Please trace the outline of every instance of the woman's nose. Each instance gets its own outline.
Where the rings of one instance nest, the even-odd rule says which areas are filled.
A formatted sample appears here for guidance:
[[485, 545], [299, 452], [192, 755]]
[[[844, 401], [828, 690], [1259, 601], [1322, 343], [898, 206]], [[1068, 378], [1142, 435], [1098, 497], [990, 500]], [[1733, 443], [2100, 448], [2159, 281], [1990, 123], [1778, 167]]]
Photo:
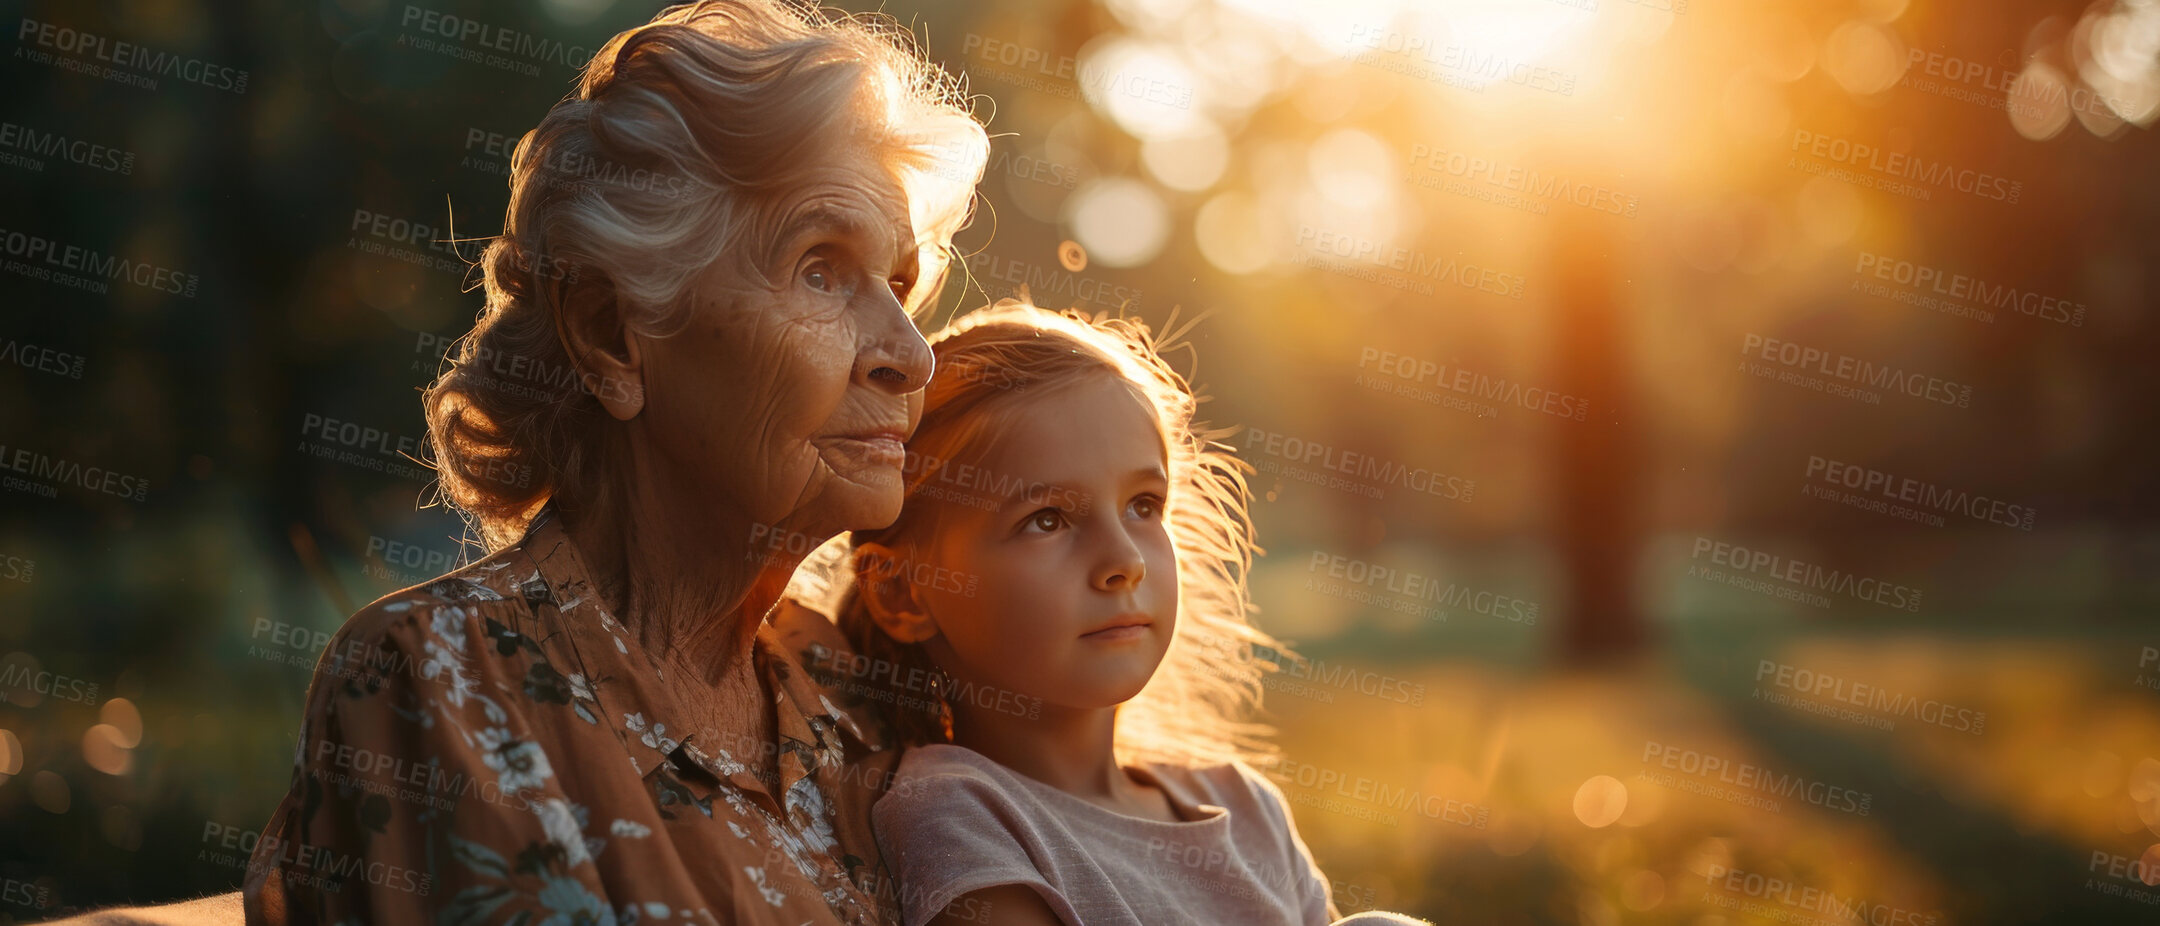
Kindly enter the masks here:
[[869, 310], [870, 320], [862, 331], [856, 366], [857, 377], [865, 384], [898, 395], [913, 393], [926, 387], [934, 369], [933, 354], [927, 343], [899, 302], [888, 294]]

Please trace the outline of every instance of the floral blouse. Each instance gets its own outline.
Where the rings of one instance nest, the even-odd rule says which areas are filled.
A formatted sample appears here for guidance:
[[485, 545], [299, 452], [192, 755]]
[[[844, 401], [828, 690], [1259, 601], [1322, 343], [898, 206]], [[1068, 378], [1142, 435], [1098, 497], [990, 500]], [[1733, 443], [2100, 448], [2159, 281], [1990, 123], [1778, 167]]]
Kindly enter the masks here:
[[301, 728], [293, 784], [255, 846], [243, 889], [249, 923], [623, 924], [662, 923], [884, 924], [898, 922], [895, 893], [871, 832], [869, 811], [896, 757], [870, 712], [843, 707], [804, 670], [807, 654], [845, 648], [829, 618], [785, 601], [759, 630], [751, 662], [773, 710], [776, 742], [759, 742], [753, 726], [713, 710], [710, 688], [639, 646], [635, 635], [602, 607], [577, 550], [549, 509], [517, 544], [437, 581], [386, 596], [349, 619], [322, 656]]

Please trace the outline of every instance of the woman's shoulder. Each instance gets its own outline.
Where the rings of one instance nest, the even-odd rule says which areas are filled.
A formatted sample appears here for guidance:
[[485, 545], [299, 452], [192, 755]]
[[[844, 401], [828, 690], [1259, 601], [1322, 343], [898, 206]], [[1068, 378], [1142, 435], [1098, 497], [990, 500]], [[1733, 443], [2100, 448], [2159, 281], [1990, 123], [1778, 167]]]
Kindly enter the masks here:
[[396, 664], [455, 654], [468, 663], [483, 659], [496, 648], [484, 645], [491, 636], [508, 636], [507, 628], [521, 624], [520, 616], [531, 612], [531, 602], [517, 578], [523, 551], [515, 545], [436, 578], [383, 595], [354, 612], [331, 637], [322, 655], [322, 671], [347, 675], [353, 669], [390, 669], [386, 674], [400, 674]]

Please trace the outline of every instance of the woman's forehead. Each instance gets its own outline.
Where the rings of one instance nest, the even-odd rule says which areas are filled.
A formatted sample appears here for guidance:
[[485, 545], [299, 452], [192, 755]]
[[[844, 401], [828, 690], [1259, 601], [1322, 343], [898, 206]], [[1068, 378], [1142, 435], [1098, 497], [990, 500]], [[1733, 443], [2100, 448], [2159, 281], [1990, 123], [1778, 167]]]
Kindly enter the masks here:
[[806, 189], [804, 197], [784, 214], [774, 236], [775, 260], [784, 260], [797, 251], [820, 242], [835, 242], [857, 253], [859, 259], [879, 263], [900, 263], [919, 250], [919, 244], [903, 200], [867, 194], [859, 189], [836, 185]]
[[777, 236], [784, 240], [813, 235], [838, 235], [887, 240], [903, 247], [913, 244], [916, 236], [911, 221], [907, 194], [898, 177], [861, 150], [855, 150], [808, 172], [797, 186], [782, 198], [784, 212]]

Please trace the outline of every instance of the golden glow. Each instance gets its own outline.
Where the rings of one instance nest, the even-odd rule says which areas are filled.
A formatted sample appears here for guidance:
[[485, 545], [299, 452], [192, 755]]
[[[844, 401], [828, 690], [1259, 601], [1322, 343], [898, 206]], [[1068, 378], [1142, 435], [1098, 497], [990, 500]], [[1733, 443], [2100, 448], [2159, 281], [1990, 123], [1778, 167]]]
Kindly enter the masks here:
[[103, 723], [112, 726], [118, 734], [120, 745], [131, 749], [139, 745], [143, 734], [143, 722], [137, 707], [126, 698], [113, 698], [100, 707], [100, 718]]
[[1831, 33], [1825, 45], [1821, 62], [1825, 70], [1842, 88], [1856, 95], [1868, 95], [1882, 92], [1896, 85], [1904, 73], [1908, 63], [1904, 44], [1895, 32], [1873, 23], [1854, 20], [1841, 25]]
[[1598, 775], [1585, 780], [1575, 793], [1573, 801], [1573, 810], [1577, 820], [1586, 826], [1595, 829], [1607, 827], [1618, 821], [1625, 810], [1628, 800], [1628, 790], [1625, 784], [1608, 775]]
[[1107, 178], [1084, 186], [1072, 197], [1068, 222], [1074, 237], [1095, 262], [1112, 267], [1128, 267], [1143, 264], [1157, 257], [1171, 234], [1168, 210], [1160, 196], [1147, 184], [1128, 178]]
[[131, 749], [123, 743], [123, 736], [118, 729], [109, 724], [100, 723], [92, 726], [85, 731], [82, 741], [82, 752], [85, 763], [97, 771], [110, 775], [123, 775], [132, 768], [133, 758]]

